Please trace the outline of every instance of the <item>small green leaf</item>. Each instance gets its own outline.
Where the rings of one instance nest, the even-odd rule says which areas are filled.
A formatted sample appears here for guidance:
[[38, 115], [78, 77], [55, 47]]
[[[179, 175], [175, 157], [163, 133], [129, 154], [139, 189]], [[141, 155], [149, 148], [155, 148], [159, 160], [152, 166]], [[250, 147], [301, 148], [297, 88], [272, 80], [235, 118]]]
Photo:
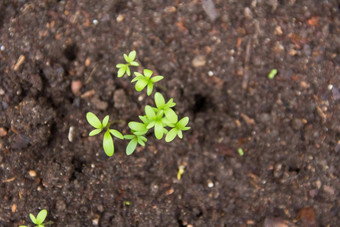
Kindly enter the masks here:
[[136, 92], [137, 91], [142, 91], [145, 87], [147, 85], [147, 81], [143, 78], [141, 79], [139, 79], [135, 85]]
[[167, 134], [165, 140], [167, 142], [171, 142], [176, 136], [178, 132], [179, 131], [175, 128], [171, 129]]
[[155, 83], [163, 79], [164, 77], [159, 75], [157, 76], [155, 76], [151, 78], [151, 80], [154, 84]]
[[188, 123], [189, 121], [189, 117], [185, 117], [181, 119], [177, 124], [178, 128], [181, 129], [185, 127]]
[[94, 136], [98, 134], [103, 130], [101, 129], [96, 129], [92, 130], [89, 134], [89, 136]]
[[153, 120], [156, 116], [154, 111], [152, 107], [148, 105], [145, 106], [145, 111], [146, 115], [149, 120]]
[[131, 140], [132, 139], [136, 137], [135, 135], [124, 135], [124, 138], [127, 139]]
[[161, 139], [162, 139], [164, 133], [163, 128], [164, 130], [162, 123], [156, 123], [155, 126], [154, 131], [156, 138], [160, 140]]
[[150, 82], [149, 82], [147, 86], [147, 95], [150, 96], [153, 90], [154, 85]]
[[150, 122], [148, 118], [145, 116], [139, 116], [140, 120], [146, 125]]
[[156, 92], [154, 96], [156, 106], [158, 107], [156, 108], [163, 108], [165, 104], [165, 102], [164, 98], [162, 94], [158, 92]]
[[173, 102], [173, 98], [172, 98], [166, 103], [166, 107], [171, 108], [175, 106], [177, 104]]
[[135, 76], [138, 77], [144, 78], [144, 77], [141, 73], [137, 72], [134, 72]]
[[268, 77], [270, 79], [275, 79], [273, 78], [277, 75], [278, 71], [277, 69], [273, 69], [269, 72]]
[[124, 75], [126, 71], [126, 67], [125, 66], [123, 67], [118, 70], [117, 77], [119, 77], [119, 78], [124, 76]]
[[133, 134], [137, 136], [145, 135], [147, 133], [148, 129], [141, 131], [134, 131]]
[[131, 74], [130, 68], [127, 66], [126, 71], [127, 75], [130, 76]]
[[144, 69], [143, 71], [146, 78], [150, 79], [151, 75], [152, 76], [153, 73], [154, 72], [148, 69]]
[[127, 66], [124, 64], [118, 64], [117, 63], [116, 68], [121, 68]]
[[140, 146], [145, 146], [145, 142], [140, 138], [138, 138], [138, 144], [142, 145]]
[[136, 51], [134, 50], [130, 52], [128, 56], [128, 58], [131, 60], [129, 61], [134, 61], [134, 60], [136, 56]]
[[89, 124], [95, 128], [102, 128], [102, 125], [100, 121], [97, 116], [93, 113], [92, 112], [88, 112], [86, 115], [86, 118]]
[[112, 135], [120, 139], [124, 139], [124, 137], [119, 131], [114, 129], [111, 129], [109, 130]]
[[240, 156], [243, 156], [244, 154], [244, 152], [242, 148], [238, 148], [237, 150]]
[[103, 128], [107, 126], [109, 119], [109, 115], [105, 116], [102, 122], [102, 126]]
[[183, 131], [189, 130], [191, 127], [183, 127], [185, 128], [181, 129]]
[[131, 129], [134, 131], [144, 131], [146, 130], [146, 126], [142, 123], [138, 122], [129, 122], [128, 125], [130, 128]]
[[184, 138], [183, 137], [182, 131], [180, 130], [179, 129], [177, 134], [180, 139]]
[[29, 215], [32, 222], [36, 224], [38, 224], [37, 221], [37, 220], [34, 215], [30, 213], [30, 215]]
[[104, 135], [103, 142], [103, 147], [105, 152], [107, 156], [112, 156], [114, 152], [114, 145], [112, 137], [110, 133], [110, 131], [106, 131]]
[[126, 148], [126, 154], [129, 155], [130, 155], [134, 152], [137, 145], [137, 139], [135, 138], [136, 139], [132, 139], [129, 143]]
[[130, 60], [128, 56], [129, 55], [123, 54], [123, 56], [126, 62], [130, 62]]
[[167, 119], [172, 123], [176, 123], [178, 121], [178, 117], [174, 110], [173, 110], [170, 108], [169, 108], [164, 111], [164, 112]]
[[43, 223], [44, 222], [47, 215], [47, 211], [48, 210], [45, 209], [41, 210], [38, 214], [36, 219], [36, 223], [34, 223], [39, 225]]
[[155, 121], [151, 121], [147, 126], [147, 127], [145, 128], [150, 129], [155, 126]]
[[131, 64], [129, 65], [134, 66], [139, 66], [139, 63], [135, 61], [133, 61], [129, 63]]

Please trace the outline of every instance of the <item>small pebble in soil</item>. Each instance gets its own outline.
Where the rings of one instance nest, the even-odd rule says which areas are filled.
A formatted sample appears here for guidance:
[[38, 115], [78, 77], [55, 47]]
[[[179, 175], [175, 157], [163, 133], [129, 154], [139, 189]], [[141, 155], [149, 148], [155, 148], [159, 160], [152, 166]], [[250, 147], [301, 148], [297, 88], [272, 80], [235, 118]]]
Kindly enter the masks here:
[[29, 176], [32, 177], [36, 177], [37, 175], [36, 171], [32, 170], [29, 171]]
[[210, 188], [214, 187], [214, 183], [210, 180], [208, 182], [208, 187]]
[[11, 208], [13, 214], [14, 213], [15, 213], [17, 209], [17, 205], [15, 204], [13, 204]]
[[335, 192], [334, 188], [330, 186], [324, 185], [323, 188], [323, 190], [327, 193], [332, 196], [336, 193]]
[[204, 10], [206, 14], [207, 14], [211, 21], [214, 21], [218, 16], [218, 12], [216, 10], [214, 2], [211, 0], [202, 0], [202, 7]]
[[122, 22], [124, 19], [124, 15], [120, 14], [119, 14], [116, 19], [117, 22]]
[[0, 137], [5, 137], [7, 134], [7, 130], [5, 128], [1, 127], [0, 128]]
[[74, 127], [72, 126], [69, 128], [68, 137], [69, 142], [73, 142], [74, 137], [75, 133]]
[[1, 45], [0, 48], [1, 51], [4, 51], [5, 50], [5, 46]]
[[94, 225], [98, 225], [99, 223], [99, 218], [96, 218], [92, 220], [92, 224]]
[[201, 67], [206, 65], [206, 57], [203, 55], [199, 55], [195, 57], [192, 61], [192, 65], [197, 68], [197, 67]]
[[209, 71], [208, 74], [211, 78], [214, 74], [214, 72], [213, 71]]
[[1, 96], [5, 94], [5, 92], [1, 87], [0, 89], [0, 94]]
[[176, 12], [176, 7], [172, 6], [168, 6], [164, 8], [164, 12], [167, 13], [172, 13]]
[[82, 82], [79, 80], [74, 80], [73, 82], [72, 80], [71, 87], [72, 92], [75, 96], [79, 96], [80, 94], [80, 90], [82, 86]]
[[97, 25], [98, 24], [98, 20], [96, 19], [94, 19], [93, 22], [94, 25]]
[[106, 110], [108, 106], [108, 103], [99, 99], [98, 97], [95, 97], [91, 99], [91, 103], [99, 110]]
[[264, 225], [262, 226], [267, 227], [288, 227], [295, 226], [290, 222], [281, 218], [275, 217], [267, 217], [266, 219], [265, 217]]

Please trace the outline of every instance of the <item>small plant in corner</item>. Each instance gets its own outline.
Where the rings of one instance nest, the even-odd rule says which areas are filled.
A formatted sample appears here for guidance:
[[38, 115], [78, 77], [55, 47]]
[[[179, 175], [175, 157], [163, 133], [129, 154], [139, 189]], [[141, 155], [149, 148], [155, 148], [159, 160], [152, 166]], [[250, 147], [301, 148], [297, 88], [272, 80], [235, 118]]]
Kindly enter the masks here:
[[[89, 111], [86, 115], [87, 120], [95, 129], [90, 132], [88, 136], [93, 136], [99, 134], [102, 130], [106, 128], [103, 140], [103, 147], [105, 152], [108, 156], [112, 156], [114, 152], [114, 145], [112, 136], [122, 139], [130, 140], [126, 148], [126, 154], [131, 155], [135, 150], [137, 145], [145, 146], [145, 142], [147, 142], [146, 134], [153, 128], [156, 139], [161, 140], [165, 134], [165, 142], [172, 142], [177, 137], [182, 138], [183, 136], [182, 132], [190, 129], [187, 125], [189, 121], [189, 117], [185, 117], [178, 121], [178, 116], [172, 108], [176, 105], [172, 98], [166, 103], [162, 94], [156, 91], [154, 98], [155, 108], [147, 104], [144, 109], [145, 115], [138, 116], [141, 122], [130, 121], [127, 126], [131, 129], [131, 134], [123, 135], [118, 131], [114, 129], [110, 129], [111, 121], [109, 124], [109, 116], [107, 115], [101, 122], [95, 114]], [[143, 70], [144, 75], [134, 71], [135, 78], [132, 79], [131, 83], [136, 82], [135, 87], [136, 91], [141, 91], [147, 86], [147, 94], [149, 97], [152, 93], [155, 83], [163, 79], [165, 77], [158, 75], [152, 77], [153, 72], [147, 68]], [[119, 69], [116, 76], [123, 77], [126, 73], [129, 77], [131, 74], [130, 66], [138, 66], [139, 64], [135, 61], [136, 53], [135, 51], [131, 51], [128, 55], [124, 54], [124, 58], [127, 63], [125, 64], [119, 64], [115, 67]]]
[[[31, 220], [35, 225], [35, 227], [46, 227], [44, 226], [54, 223], [52, 222], [48, 222], [44, 223], [45, 220], [47, 216], [47, 211], [48, 210], [44, 209], [40, 211], [36, 217], [31, 213], [30, 212], [30, 216], [29, 214]], [[29, 227], [29, 225], [21, 225], [18, 227]]]

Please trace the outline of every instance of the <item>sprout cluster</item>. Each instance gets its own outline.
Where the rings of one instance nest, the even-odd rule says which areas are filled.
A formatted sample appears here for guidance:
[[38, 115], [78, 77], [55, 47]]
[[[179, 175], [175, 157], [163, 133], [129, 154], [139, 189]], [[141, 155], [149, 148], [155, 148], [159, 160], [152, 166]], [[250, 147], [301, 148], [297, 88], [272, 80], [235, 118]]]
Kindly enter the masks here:
[[[103, 147], [105, 152], [108, 156], [112, 156], [114, 152], [114, 143], [113, 136], [114, 138], [130, 140], [126, 148], [126, 154], [131, 155], [135, 150], [137, 145], [145, 146], [145, 142], [147, 142], [146, 134], [153, 129], [155, 137], [159, 140], [161, 140], [165, 134], [165, 141], [170, 142], [176, 138], [177, 135], [181, 139], [183, 136], [182, 132], [190, 129], [187, 125], [189, 121], [189, 117], [185, 117], [178, 121], [178, 116], [172, 108], [176, 105], [172, 98], [166, 102], [162, 94], [157, 91], [154, 96], [154, 100], [155, 106], [146, 105], [144, 111], [144, 115], [139, 116], [140, 122], [131, 121], [127, 124], [131, 131], [131, 134], [125, 135], [114, 129], [110, 129], [111, 121], [110, 123], [108, 114], [101, 122], [96, 115], [89, 111], [86, 116], [87, 120], [95, 129], [90, 132], [89, 136], [97, 135], [105, 129], [105, 133], [103, 139]], [[149, 97], [152, 93], [155, 83], [163, 79], [165, 77], [159, 75], [155, 76], [152, 76], [153, 72], [147, 68], [143, 70], [144, 75], [138, 72], [134, 72], [135, 77], [133, 78], [131, 82], [136, 82], [135, 87], [136, 91], [142, 91], [146, 86], [148, 95]], [[131, 73], [130, 66], [138, 66], [139, 64], [135, 61], [136, 51], [131, 51], [128, 55], [124, 54], [125, 64], [117, 64], [118, 71], [116, 76], [121, 77], [126, 74], [130, 77]]]

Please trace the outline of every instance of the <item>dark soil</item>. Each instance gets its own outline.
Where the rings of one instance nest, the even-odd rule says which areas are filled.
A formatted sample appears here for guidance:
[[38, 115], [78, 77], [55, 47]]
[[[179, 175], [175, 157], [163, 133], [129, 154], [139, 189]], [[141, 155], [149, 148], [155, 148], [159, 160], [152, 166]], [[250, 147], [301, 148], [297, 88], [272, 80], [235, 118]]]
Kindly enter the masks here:
[[[37, 214], [40, 209], [48, 209], [47, 220], [55, 222], [52, 226], [296, 226], [340, 226], [340, 38], [340, 3], [335, 0], [267, 0], [198, 0], [186, 1], [163, 0], [60, 1], [54, 0], [1, 0], [0, 5], [0, 200], [0, 226], [16, 226], [30, 223], [29, 213]], [[165, 77], [157, 90], [177, 103], [176, 110], [181, 117], [189, 115], [191, 130], [184, 133], [184, 138], [170, 143], [157, 140], [149, 134], [147, 146], [138, 148], [132, 156], [125, 155], [126, 141], [115, 141], [115, 154], [108, 158], [103, 151], [101, 137], [87, 137], [91, 127], [86, 121], [85, 116], [89, 110], [103, 117], [108, 113], [111, 119], [122, 120], [114, 127], [124, 133], [128, 133], [127, 121], [137, 120], [146, 104], [153, 104], [153, 98], [146, 97], [146, 92], [136, 92], [129, 78], [117, 79], [115, 65], [123, 61], [122, 54], [135, 49], [141, 69], [148, 68]], [[274, 79], [268, 79], [268, 73], [275, 68], [280, 72]], [[181, 179], [176, 179], [179, 165], [186, 166]], [[238, 155], [237, 148], [243, 148], [244, 156]]]

